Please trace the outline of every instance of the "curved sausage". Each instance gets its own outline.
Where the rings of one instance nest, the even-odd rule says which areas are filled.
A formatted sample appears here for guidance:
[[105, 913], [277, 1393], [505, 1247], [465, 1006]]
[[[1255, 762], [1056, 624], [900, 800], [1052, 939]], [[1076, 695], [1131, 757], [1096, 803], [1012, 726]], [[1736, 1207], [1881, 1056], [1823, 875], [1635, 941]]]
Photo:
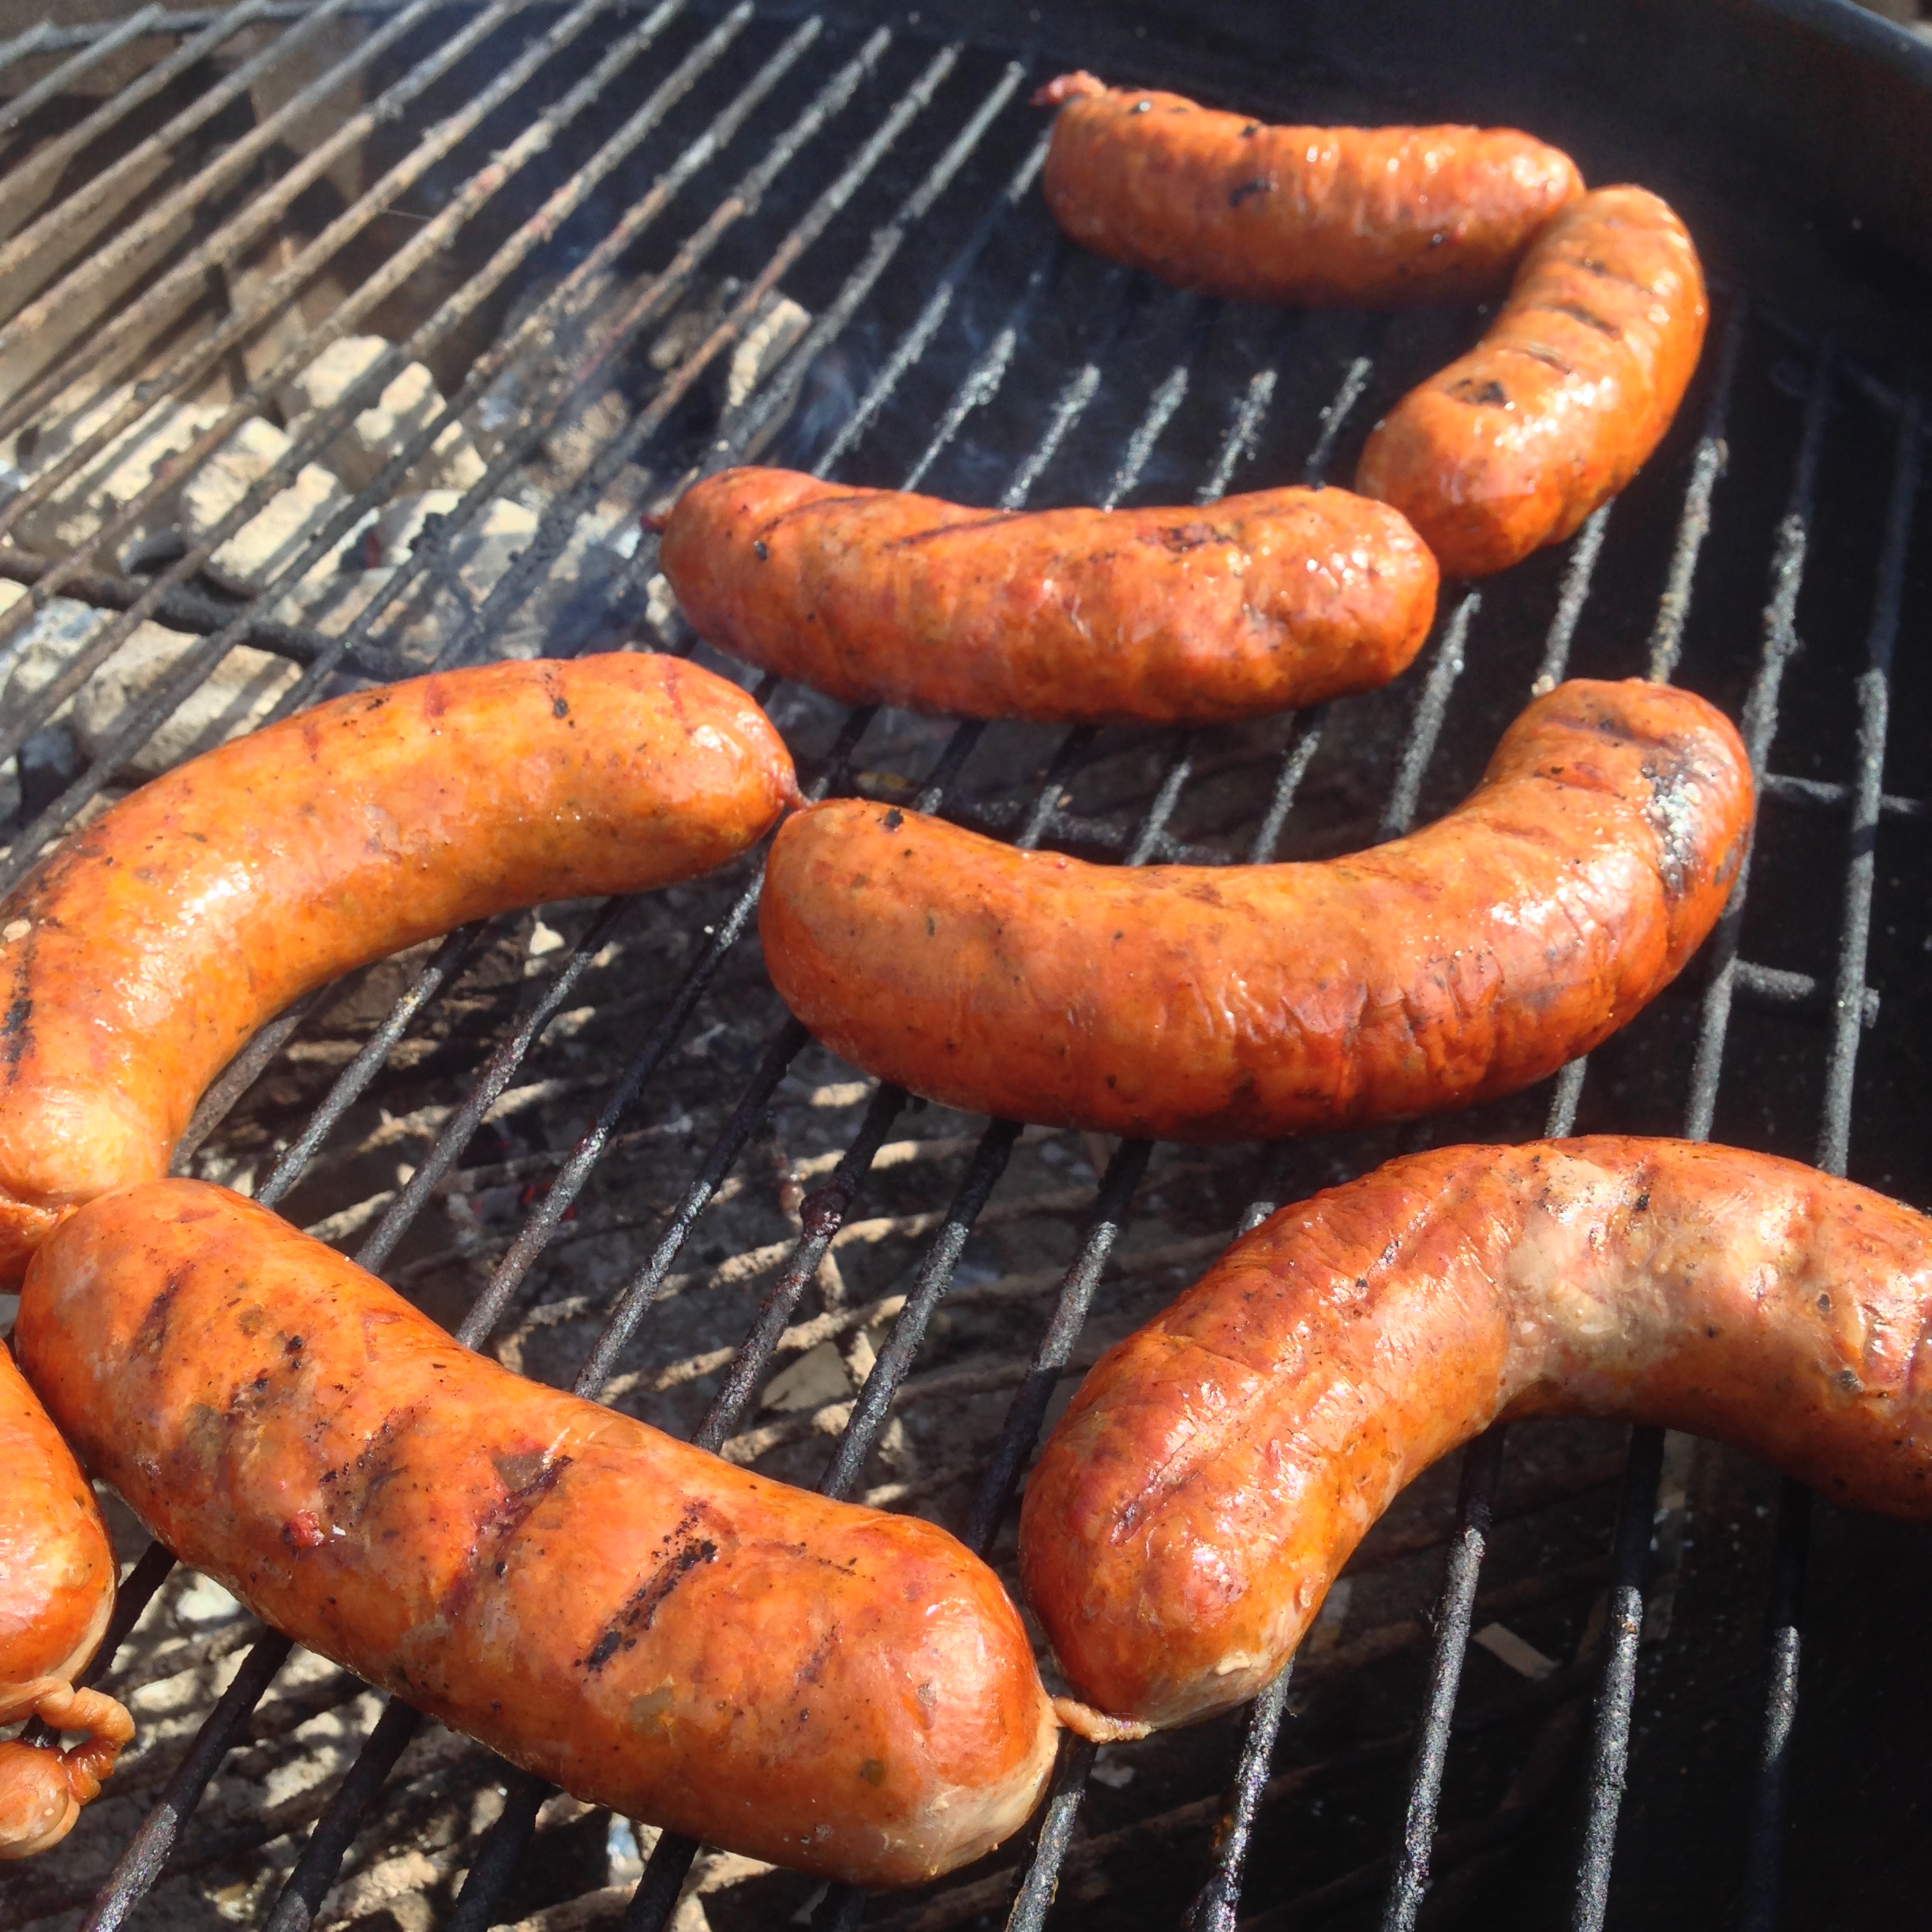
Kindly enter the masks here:
[[1634, 681], [1567, 683], [1531, 705], [1507, 732], [1476, 792], [1441, 822], [1386, 846], [1322, 863], [1126, 869], [1013, 848], [919, 814], [849, 799], [815, 807], [788, 820], [773, 844], [759, 918], [768, 972], [793, 1013], [833, 1051], [876, 1076], [966, 1111], [1136, 1136], [1214, 1142], [1353, 1126], [1458, 1107], [1533, 1083], [1621, 1027], [1680, 971], [1720, 912], [1743, 852], [1754, 799], [1747, 753], [1728, 719], [1688, 692]]
[[667, 657], [616, 654], [564, 662], [507, 662], [444, 674], [339, 698], [207, 754], [144, 787], [71, 837], [0, 905], [0, 1279], [17, 1279], [29, 1252], [67, 1211], [108, 1188], [164, 1174], [171, 1150], [209, 1080], [265, 1020], [306, 991], [432, 935], [510, 907], [661, 886], [716, 867], [757, 840], [796, 794], [789, 754], [762, 713], [735, 685]]
[[1253, 1695], [1285, 1664], [1350, 1551], [1407, 1481], [1498, 1418], [1581, 1414], [1677, 1427], [1736, 1444], [1848, 1505], [1920, 1521], [1932, 1517], [1932, 1393], [1924, 1370], [1932, 1319], [1932, 1219], [1795, 1163], [1706, 1144], [1608, 1137], [1441, 1150], [1406, 1158], [1271, 1217], [1159, 1317], [1105, 1355], [1086, 1378], [1028, 1481], [1020, 1534], [1024, 1586], [1069, 1678], [1105, 1710], [1163, 1727], [1206, 1717]]
[[1380, 686], [1407, 667], [1426, 638], [1435, 609], [1436, 561], [1399, 514], [1339, 489], [1286, 489], [1228, 498], [1204, 508], [1070, 509], [1024, 514], [967, 508], [908, 492], [857, 489], [781, 470], [724, 470], [686, 491], [663, 532], [660, 564], [692, 627], [716, 648], [844, 700], [968, 717], [1101, 723], [1232, 722]]
[[1494, 322], [1476, 348], [1406, 396], [1370, 433], [1357, 468], [1357, 490], [1402, 509], [1453, 578], [1490, 575], [1573, 533], [1591, 512], [1625, 486], [1654, 450], [1672, 421], [1699, 358], [1708, 319], [1705, 288], [1695, 248], [1680, 221], [1661, 199], [1639, 188], [1616, 187], [1594, 191], [1559, 214], [1532, 245]]
[[1108, 88], [1088, 73], [1060, 77], [1034, 96], [1037, 105], [1061, 105], [1041, 179], [1049, 209], [1069, 237], [1093, 251], [1177, 285], [1230, 299], [1311, 305], [1390, 306], [1428, 301], [1473, 301], [1499, 291], [1525, 246], [1555, 212], [1583, 191], [1581, 177], [1568, 156], [1517, 131], [1454, 125], [1371, 128], [1269, 126], [1163, 92]]
[[21, 1742], [0, 1743], [0, 1860], [24, 1858], [64, 1838], [133, 1733], [123, 1707], [99, 1692], [74, 1689], [72, 1680], [99, 1647], [114, 1604], [117, 1570], [107, 1532], [95, 1499], [73, 1455], [24, 1380], [4, 1343], [0, 1343], [0, 1726], [37, 1717], [58, 1730], [88, 1734], [66, 1750], [43, 1750]]
[[256, 1205], [205, 1183], [171, 1180], [113, 1193], [80, 1210], [37, 1252], [25, 1282], [18, 1328], [23, 1362], [83, 1456], [183, 1559], [219, 1579], [271, 1624], [587, 1801], [728, 1848], [843, 1882], [913, 1884], [979, 1855], [1026, 1818], [1050, 1769], [1058, 1732], [1020, 1618], [992, 1571], [938, 1526], [830, 1500], [748, 1473], [597, 1404], [525, 1381], [465, 1348], [370, 1275]]

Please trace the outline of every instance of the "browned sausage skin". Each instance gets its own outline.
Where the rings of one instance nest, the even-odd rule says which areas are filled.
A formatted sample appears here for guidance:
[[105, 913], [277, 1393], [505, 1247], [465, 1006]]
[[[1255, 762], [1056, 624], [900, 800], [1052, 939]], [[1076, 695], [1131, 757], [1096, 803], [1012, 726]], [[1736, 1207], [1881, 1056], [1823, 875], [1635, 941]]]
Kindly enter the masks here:
[[1126, 869], [1013, 848], [923, 815], [856, 799], [820, 805], [791, 818], [774, 841], [759, 917], [768, 971], [794, 1013], [836, 1052], [877, 1076], [962, 1110], [1120, 1134], [1211, 1142], [1350, 1126], [1461, 1106], [1540, 1080], [1622, 1026], [1681, 970], [1728, 897], [1751, 819], [1753, 789], [1745, 748], [1723, 714], [1689, 692], [1634, 681], [1570, 683], [1533, 703], [1507, 733], [1477, 792], [1447, 818], [1402, 841], [1324, 864]]
[[114, 1604], [117, 1567], [96, 1500], [69, 1449], [0, 1342], [0, 1727], [37, 1717], [58, 1730], [87, 1734], [66, 1750], [42, 1750], [20, 1742], [0, 1743], [0, 1860], [23, 1858], [47, 1849], [69, 1831], [82, 1806], [95, 1795], [133, 1729], [123, 1707], [99, 1692], [73, 1687], [73, 1680], [99, 1646]]
[[1500, 291], [1523, 249], [1552, 215], [1582, 192], [1582, 182], [1568, 156], [1517, 131], [1453, 125], [1366, 129], [1267, 126], [1245, 116], [1207, 110], [1173, 93], [1107, 88], [1088, 73], [1063, 75], [1035, 95], [1037, 104], [1060, 106], [1042, 178], [1046, 203], [1064, 231], [1085, 247], [1174, 283], [1229, 298], [1312, 305], [1387, 306], [1431, 301], [1471, 301]]
[[1272, 1216], [1161, 1316], [1104, 1356], [1086, 1379], [1028, 1479], [1020, 1533], [1024, 1586], [1071, 1681], [1105, 1711], [1162, 1726], [1196, 1720], [1251, 1698], [1287, 1661], [1350, 1551], [1405, 1483], [1499, 1417], [1582, 1413], [1686, 1428], [1741, 1446], [1847, 1504], [1920, 1521], [1932, 1516], [1932, 1220], [1878, 1195], [1788, 1161], [1709, 1145], [1611, 1137], [1438, 1151], [1406, 1159]]
[[465, 1348], [371, 1275], [257, 1206], [204, 1183], [175, 1180], [118, 1192], [80, 1210], [39, 1251], [24, 1286], [19, 1330], [23, 1361], [84, 1458], [182, 1559], [223, 1582], [271, 1624], [581, 1797], [724, 1846], [839, 1881], [915, 1883], [980, 1855], [1028, 1815], [1052, 1762], [1057, 1729], [1019, 1617], [991, 1571], [936, 1526], [832, 1501], [746, 1472], [595, 1403], [524, 1381]]
[[260, 1026], [304, 992], [428, 937], [513, 906], [664, 885], [714, 867], [757, 840], [797, 794], [788, 754], [755, 703], [724, 680], [668, 657], [615, 654], [561, 662], [510, 662], [442, 674], [335, 700], [192, 761], [138, 791], [73, 836], [0, 906], [0, 1282], [17, 1277], [32, 1249], [73, 1205], [118, 1184], [159, 1177], [206, 1084]]
[[1380, 686], [1407, 667], [1428, 633], [1439, 574], [1433, 558], [1399, 514], [1341, 490], [1282, 489], [1231, 497], [1203, 508], [1070, 509], [1024, 514], [966, 508], [912, 493], [854, 489], [781, 470], [743, 468], [723, 471], [686, 491], [664, 530], [661, 564], [692, 627], [717, 648], [852, 703], [883, 702], [951, 716], [1103, 723], [1232, 722]]
[[1624, 487], [1653, 451], [1672, 421], [1701, 354], [1707, 322], [1707, 296], [1697, 252], [1681, 222], [1661, 199], [1638, 187], [1613, 187], [1595, 191], [1562, 211], [1533, 245], [1496, 320], [1476, 348], [1406, 396], [1371, 432], [1357, 466], [1356, 488], [1403, 510], [1452, 578], [1492, 574], [1573, 533], [1591, 512]]

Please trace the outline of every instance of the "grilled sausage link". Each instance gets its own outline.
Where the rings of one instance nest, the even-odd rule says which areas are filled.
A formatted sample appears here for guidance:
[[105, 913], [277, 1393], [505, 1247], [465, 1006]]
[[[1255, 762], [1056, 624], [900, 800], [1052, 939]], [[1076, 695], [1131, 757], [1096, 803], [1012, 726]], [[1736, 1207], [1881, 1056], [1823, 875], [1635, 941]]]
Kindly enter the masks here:
[[0, 1726], [35, 1717], [64, 1732], [88, 1734], [66, 1750], [45, 1750], [21, 1742], [0, 1743], [0, 1860], [21, 1859], [46, 1849], [66, 1836], [133, 1733], [124, 1708], [101, 1693], [73, 1687], [72, 1678], [90, 1661], [105, 1631], [114, 1598], [116, 1567], [105, 1525], [89, 1485], [6, 1347], [0, 1342]]
[[1846, 1504], [1913, 1519], [1932, 1518], [1932, 1401], [1922, 1368], [1932, 1307], [1932, 1219], [1795, 1163], [1702, 1144], [1607, 1137], [1441, 1150], [1409, 1157], [1271, 1216], [1155, 1320], [1106, 1354], [1088, 1375], [1028, 1478], [1020, 1533], [1024, 1586], [1069, 1678], [1104, 1710], [1165, 1727], [1208, 1717], [1252, 1695], [1286, 1664], [1350, 1551], [1407, 1481], [1498, 1418], [1557, 1414], [1615, 1417], [1687, 1429], [1740, 1446]]
[[1426, 301], [1473, 301], [1500, 290], [1524, 247], [1556, 211], [1582, 192], [1582, 181], [1568, 156], [1517, 131], [1451, 125], [1366, 129], [1269, 126], [1167, 93], [1109, 88], [1085, 73], [1062, 76], [1036, 94], [1035, 104], [1061, 106], [1041, 178], [1049, 209], [1069, 237], [1097, 253], [1176, 284], [1230, 299], [1313, 305], [1389, 306]]
[[721, 472], [686, 491], [664, 531], [660, 564], [693, 627], [717, 648], [852, 703], [881, 702], [957, 716], [1097, 723], [1230, 722], [1377, 687], [1405, 669], [1421, 646], [1432, 620], [1438, 573], [1434, 559], [1399, 514], [1340, 490], [1286, 489], [1232, 497], [1204, 508], [1068, 509], [1022, 515], [963, 507], [912, 493], [851, 489], [782, 470], [745, 468]]
[[253, 1204], [205, 1183], [172, 1180], [115, 1193], [80, 1209], [36, 1253], [17, 1326], [24, 1364], [84, 1458], [184, 1560], [219, 1578], [271, 1624], [587, 1801], [751, 1855], [844, 1882], [912, 1884], [979, 1855], [1025, 1819], [1050, 1769], [1058, 1730], [1018, 1616], [992, 1571], [938, 1526], [829, 1500], [746, 1472], [597, 1404], [525, 1381], [464, 1347], [370, 1275]]
[[734, 685], [666, 657], [615, 654], [565, 662], [510, 662], [443, 674], [339, 698], [208, 753], [141, 788], [73, 837], [0, 905], [0, 1280], [17, 1279], [32, 1249], [72, 1207], [110, 1187], [160, 1176], [207, 1084], [261, 1024], [304, 992], [428, 937], [510, 907], [664, 885], [716, 867], [756, 840], [796, 794], [789, 755], [760, 710]]
[[1663, 200], [1638, 187], [1613, 187], [1595, 191], [1562, 211], [1532, 245], [1495, 320], [1476, 348], [1406, 396], [1371, 432], [1357, 465], [1356, 489], [1402, 510], [1452, 578], [1494, 573], [1574, 532], [1592, 511], [1623, 488], [1653, 452], [1674, 417], [1700, 355], [1708, 317], [1705, 285], [1695, 248], [1680, 221]]
[[1508, 730], [1477, 792], [1440, 822], [1377, 849], [1320, 863], [1129, 870], [1013, 848], [921, 815], [857, 799], [828, 803], [791, 818], [774, 841], [759, 917], [768, 972], [795, 1014], [836, 1052], [869, 1072], [961, 1110], [1121, 1134], [1211, 1142], [1351, 1126], [1458, 1107], [1537, 1080], [1622, 1026], [1679, 972], [1720, 912], [1744, 849], [1754, 793], [1746, 752], [1729, 721], [1692, 694], [1635, 681], [1567, 683], [1532, 704]]

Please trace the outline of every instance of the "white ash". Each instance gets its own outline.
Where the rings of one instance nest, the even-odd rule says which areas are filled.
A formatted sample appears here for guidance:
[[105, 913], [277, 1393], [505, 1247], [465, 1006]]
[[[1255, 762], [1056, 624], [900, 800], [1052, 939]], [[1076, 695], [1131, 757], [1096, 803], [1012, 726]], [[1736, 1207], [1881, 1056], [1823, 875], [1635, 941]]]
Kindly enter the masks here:
[[[238, 646], [188, 695], [132, 757], [125, 769], [127, 777], [144, 780], [261, 725], [283, 693], [301, 676], [297, 666], [286, 659], [248, 646]], [[135, 710], [174, 673], [183, 658], [205, 640], [144, 622], [81, 691], [73, 704], [73, 730], [80, 749], [90, 760], [98, 757]]]
[[[376, 401], [358, 414], [328, 446], [321, 458], [354, 491], [365, 488], [414, 432], [423, 428], [443, 406], [444, 399], [430, 371], [419, 362], [407, 363], [384, 386]], [[312, 414], [335, 406], [351, 386], [391, 350], [391, 344], [380, 336], [357, 335], [337, 340], [281, 391], [280, 399], [290, 433], [300, 436]], [[451, 421], [406, 474], [401, 486], [408, 492], [447, 488], [465, 490], [482, 479], [484, 466], [461, 421]]]

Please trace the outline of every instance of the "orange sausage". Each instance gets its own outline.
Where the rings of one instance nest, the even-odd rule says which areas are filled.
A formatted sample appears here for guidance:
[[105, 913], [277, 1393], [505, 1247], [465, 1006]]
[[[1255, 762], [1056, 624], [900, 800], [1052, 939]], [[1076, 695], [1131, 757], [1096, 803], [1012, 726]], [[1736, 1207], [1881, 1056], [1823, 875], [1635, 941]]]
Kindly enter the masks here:
[[1582, 178], [1567, 155], [1514, 130], [1447, 125], [1368, 129], [1269, 126], [1160, 92], [1109, 88], [1089, 74], [1063, 75], [1035, 95], [1036, 105], [1061, 105], [1041, 179], [1049, 209], [1069, 237], [1093, 251], [1177, 285], [1230, 299], [1312, 305], [1391, 306], [1427, 301], [1473, 301], [1500, 290], [1525, 246], [1556, 211], [1583, 192]]
[[991, 1571], [938, 1526], [827, 1500], [754, 1475], [595, 1403], [525, 1381], [466, 1349], [369, 1274], [249, 1201], [204, 1183], [170, 1180], [116, 1193], [80, 1209], [36, 1254], [17, 1325], [24, 1363], [84, 1457], [183, 1560], [219, 1578], [271, 1625], [590, 1803], [829, 1879], [871, 1885], [913, 1884], [980, 1855], [1026, 1818], [1050, 1769], [1058, 1731], [1019, 1616]]
[[1020, 1534], [1024, 1586], [1069, 1678], [1104, 1710], [1161, 1727], [1204, 1718], [1252, 1696], [1286, 1663], [1351, 1550], [1407, 1481], [1497, 1419], [1553, 1414], [1608, 1417], [1689, 1430], [1739, 1445], [1848, 1505], [1919, 1521], [1932, 1518], [1932, 1399], [1923, 1366], [1932, 1304], [1932, 1219], [1792, 1162], [1700, 1144], [1608, 1137], [1437, 1151], [1410, 1157], [1273, 1215], [1161, 1316], [1104, 1356], [1086, 1378], [1028, 1481]]
[[1214, 1142], [1347, 1127], [1455, 1108], [1532, 1084], [1617, 1030], [1678, 973], [1718, 917], [1744, 850], [1754, 797], [1747, 753], [1728, 719], [1692, 694], [1635, 681], [1568, 683], [1533, 703], [1509, 729], [1477, 792], [1444, 820], [1383, 848], [1322, 863], [1130, 870], [1012, 848], [934, 819], [857, 799], [824, 803], [790, 818], [774, 841], [759, 919], [768, 972], [793, 1013], [836, 1053], [877, 1076], [961, 1110], [1119, 1134]]
[[853, 704], [877, 702], [957, 716], [1100, 723], [1232, 722], [1380, 686], [1407, 667], [1425, 639], [1434, 612], [1438, 569], [1401, 515], [1342, 491], [1286, 489], [1229, 498], [1205, 508], [1069, 509], [1024, 515], [967, 508], [912, 493], [851, 489], [782, 470], [727, 470], [686, 491], [664, 531], [660, 564], [693, 628], [717, 648]]
[[508, 662], [432, 676], [338, 699], [209, 753], [149, 784], [76, 833], [0, 905], [0, 1282], [17, 1278], [32, 1249], [71, 1208], [114, 1185], [159, 1177], [206, 1084], [262, 1024], [305, 992], [428, 937], [513, 906], [658, 886], [714, 867], [756, 841], [796, 794], [789, 755], [762, 713], [735, 685], [668, 657], [616, 654], [565, 662]]
[[1372, 432], [1358, 462], [1356, 489], [1402, 510], [1452, 578], [1490, 575], [1573, 533], [1593, 510], [1624, 488], [1668, 430], [1698, 360], [1708, 320], [1705, 289], [1695, 248], [1680, 221], [1663, 200], [1638, 187], [1613, 187], [1594, 191], [1557, 215], [1531, 247], [1493, 324], [1476, 348], [1407, 395]]
[[58, 1730], [88, 1733], [82, 1742], [62, 1750], [43, 1750], [18, 1741], [0, 1744], [0, 1860], [24, 1858], [64, 1838], [85, 1803], [95, 1795], [133, 1729], [124, 1708], [101, 1693], [73, 1688], [72, 1679], [91, 1659], [105, 1631], [114, 1598], [117, 1566], [95, 1498], [66, 1445], [0, 1342], [0, 1726], [37, 1717]]

